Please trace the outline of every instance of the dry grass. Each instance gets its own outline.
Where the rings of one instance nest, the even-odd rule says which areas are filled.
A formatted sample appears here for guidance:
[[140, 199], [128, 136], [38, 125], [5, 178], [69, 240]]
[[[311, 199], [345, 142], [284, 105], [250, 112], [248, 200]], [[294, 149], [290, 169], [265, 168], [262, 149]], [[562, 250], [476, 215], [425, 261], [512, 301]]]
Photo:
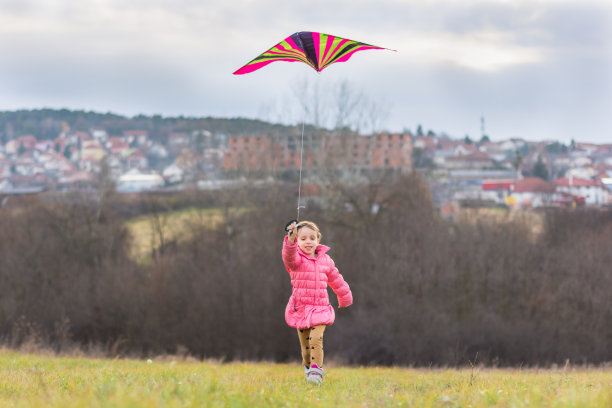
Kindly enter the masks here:
[[[196, 228], [202, 227], [207, 228], [214, 228], [225, 219], [221, 209], [203, 209], [191, 208], [183, 210], [139, 217], [129, 220], [126, 224], [131, 237], [130, 257], [135, 261], [144, 264], [148, 263], [152, 258], [152, 254], [164, 243], [173, 241], [186, 242], [191, 239]], [[230, 213], [235, 214], [245, 210], [232, 209]]]
[[521, 211], [510, 211], [499, 208], [465, 208], [461, 210], [458, 220], [462, 222], [474, 224], [479, 222], [484, 223], [491, 222], [501, 224], [513, 224], [526, 225], [533, 235], [532, 238], [538, 238], [544, 230], [544, 214], [539, 212], [525, 210]]

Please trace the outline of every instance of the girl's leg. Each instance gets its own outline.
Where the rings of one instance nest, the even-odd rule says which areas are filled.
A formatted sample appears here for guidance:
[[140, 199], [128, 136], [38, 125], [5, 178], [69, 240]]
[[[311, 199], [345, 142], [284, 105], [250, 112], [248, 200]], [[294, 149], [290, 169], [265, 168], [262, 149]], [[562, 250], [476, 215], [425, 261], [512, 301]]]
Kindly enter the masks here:
[[311, 364], [315, 364], [319, 367], [323, 366], [324, 351], [323, 350], [323, 336], [326, 325], [318, 325], [311, 328], [308, 338], [309, 338], [310, 354], [310, 362], [308, 366], [310, 367]]
[[310, 339], [309, 341], [311, 329], [297, 329], [301, 347], [302, 361], [302, 365], [306, 367], [310, 368], [311, 353], [310, 352]]

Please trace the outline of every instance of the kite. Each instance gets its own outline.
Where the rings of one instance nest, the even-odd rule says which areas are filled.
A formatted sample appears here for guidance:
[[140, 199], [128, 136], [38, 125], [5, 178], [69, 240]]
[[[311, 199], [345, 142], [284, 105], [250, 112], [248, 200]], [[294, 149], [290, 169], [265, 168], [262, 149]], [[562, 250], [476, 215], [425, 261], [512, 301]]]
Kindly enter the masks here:
[[293, 34], [263, 53], [233, 73], [236, 75], [246, 74], [257, 70], [275, 61], [285, 61], [294, 62], [299, 61], [307, 64], [314, 69], [319, 72], [334, 63], [348, 61], [355, 52], [374, 49], [387, 49], [384, 48], [332, 35], [315, 32], [298, 32]]
[[[355, 52], [374, 49], [388, 49], [332, 35], [315, 32], [308, 32], [304, 31], [295, 33], [285, 39], [260, 55], [233, 73], [235, 76], [253, 72], [275, 61], [302, 62], [319, 72], [334, 63], [348, 61]], [[302, 124], [299, 178], [297, 208], [297, 215], [296, 222], [300, 217], [300, 208], [305, 208], [301, 204], [301, 194], [304, 141], [304, 122]]]

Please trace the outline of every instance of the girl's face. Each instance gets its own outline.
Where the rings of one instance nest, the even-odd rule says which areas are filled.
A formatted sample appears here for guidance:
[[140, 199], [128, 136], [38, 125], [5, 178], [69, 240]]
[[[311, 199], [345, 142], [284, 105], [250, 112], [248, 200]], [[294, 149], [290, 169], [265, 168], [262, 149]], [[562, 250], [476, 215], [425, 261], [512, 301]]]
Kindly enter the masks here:
[[309, 255], [314, 256], [315, 250], [318, 244], [317, 233], [310, 228], [304, 226], [299, 229], [297, 237], [298, 246], [305, 254]]

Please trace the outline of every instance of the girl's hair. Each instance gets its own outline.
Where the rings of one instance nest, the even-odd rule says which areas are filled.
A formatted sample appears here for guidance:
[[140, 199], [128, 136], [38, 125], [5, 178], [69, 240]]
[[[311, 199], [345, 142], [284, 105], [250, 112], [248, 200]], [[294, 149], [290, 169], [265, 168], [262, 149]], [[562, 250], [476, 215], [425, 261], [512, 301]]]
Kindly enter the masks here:
[[316, 232], [317, 236], [317, 239], [320, 243], [322, 235], [318, 227], [314, 222], [308, 221], [300, 221], [297, 226], [298, 229], [304, 227], [310, 228], [311, 229]]

